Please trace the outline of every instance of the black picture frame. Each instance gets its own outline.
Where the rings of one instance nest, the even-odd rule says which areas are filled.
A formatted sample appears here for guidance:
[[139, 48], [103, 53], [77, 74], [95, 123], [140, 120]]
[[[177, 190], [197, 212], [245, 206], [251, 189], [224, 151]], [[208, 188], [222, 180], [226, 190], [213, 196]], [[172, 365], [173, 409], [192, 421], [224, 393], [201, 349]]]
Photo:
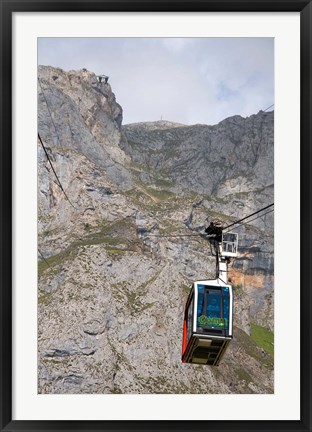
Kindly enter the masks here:
[[[311, 312], [311, 200], [311, 139], [312, 135], [311, 124], [311, 53], [312, 49], [311, 38], [312, 9], [311, 0], [182, 0], [152, 1], [132, 0], [54, 1], [32, 0], [0, 0], [1, 28], [1, 107], [0, 127], [1, 133], [0, 154], [1, 174], [0, 197], [1, 231], [0, 269], [1, 279], [0, 302], [1, 314], [0, 327], [0, 399], [1, 407], [0, 419], [1, 431], [62, 431], [75, 430], [96, 431], [100, 430], [109, 431], [177, 430], [182, 431], [200, 430], [219, 431], [311, 431]], [[300, 375], [301, 393], [301, 415], [299, 421], [34, 421], [12, 420], [12, 31], [12, 16], [14, 12], [95, 12], [97, 11], [132, 12], [202, 12], [206, 11], [231, 12], [300, 12], [301, 49], [300, 47], [301, 87], [300, 93], [301, 101], [301, 159], [300, 163], [301, 181], [300, 251], [301, 255], [300, 273], [301, 295], [300, 293], [301, 327], [300, 337], [301, 345]], [[287, 234], [291, 240], [291, 227]]]

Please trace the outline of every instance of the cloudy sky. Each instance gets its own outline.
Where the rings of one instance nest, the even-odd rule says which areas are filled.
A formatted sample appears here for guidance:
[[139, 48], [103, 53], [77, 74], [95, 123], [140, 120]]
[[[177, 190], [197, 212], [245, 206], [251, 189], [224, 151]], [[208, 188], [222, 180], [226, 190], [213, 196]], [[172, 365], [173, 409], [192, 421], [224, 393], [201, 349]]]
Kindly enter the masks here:
[[203, 123], [212, 125], [232, 115], [249, 116], [267, 108], [274, 103], [274, 38], [38, 38], [38, 64], [59, 67], [65, 70], [86, 68], [98, 74], [110, 75], [109, 81], [116, 96], [117, 101], [123, 108], [124, 124], [143, 121], [167, 120], [187, 124]]

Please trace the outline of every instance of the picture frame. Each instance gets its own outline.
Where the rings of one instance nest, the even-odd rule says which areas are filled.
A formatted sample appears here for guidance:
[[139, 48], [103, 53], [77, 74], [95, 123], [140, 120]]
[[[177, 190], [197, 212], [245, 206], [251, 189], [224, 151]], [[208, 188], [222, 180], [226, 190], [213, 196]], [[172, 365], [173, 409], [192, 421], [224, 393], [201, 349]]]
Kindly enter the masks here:
[[[118, 430], [123, 431], [138, 430], [196, 430], [225, 431], [238, 430], [259, 431], [280, 430], [312, 431], [311, 418], [311, 323], [310, 315], [311, 301], [310, 287], [311, 283], [310, 269], [311, 257], [311, 177], [310, 173], [311, 163], [311, 52], [312, 48], [311, 41], [312, 1], [258, 0], [227, 0], [183, 2], [105, 1], [67, 1], [63, 2], [53, 1], [19, 1], [1, 0], [1, 128], [0, 159], [1, 163], [1, 190], [0, 194], [1, 210], [1, 289], [0, 293], [1, 321], [0, 343], [1, 349], [0, 396], [0, 422], [2, 431], [29, 430], [48, 430], [52, 431], [69, 430]], [[179, 420], [107, 420], [103, 421], [93, 420], [84, 421], [72, 420], [68, 421], [56, 420], [14, 420], [12, 414], [13, 382], [13, 369], [14, 357], [12, 341], [14, 326], [12, 311], [12, 288], [16, 269], [12, 268], [13, 241], [12, 243], [14, 213], [12, 195], [14, 183], [12, 168], [12, 158], [14, 134], [12, 128], [12, 76], [13, 72], [12, 63], [13, 56], [12, 49], [13, 28], [12, 23], [13, 14], [17, 12], [110, 12], [179, 12], [183, 13], [194, 12], [224, 12], [231, 13], [240, 12], [261, 13], [300, 12], [300, 77], [301, 85], [300, 94], [301, 120], [300, 131], [300, 173], [301, 183], [300, 196], [301, 200], [300, 211], [300, 335], [301, 349], [300, 372], [300, 403], [301, 411], [300, 420], [276, 420], [272, 421], [242, 420], [229, 421]]]

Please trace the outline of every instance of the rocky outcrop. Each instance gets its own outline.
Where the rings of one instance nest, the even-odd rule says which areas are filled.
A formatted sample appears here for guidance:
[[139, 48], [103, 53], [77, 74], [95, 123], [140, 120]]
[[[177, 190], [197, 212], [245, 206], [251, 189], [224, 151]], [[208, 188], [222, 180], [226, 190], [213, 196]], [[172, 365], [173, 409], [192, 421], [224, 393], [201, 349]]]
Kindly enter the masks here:
[[229, 270], [235, 294], [235, 326], [234, 339], [219, 368], [181, 363], [183, 311], [191, 281], [215, 277], [215, 259], [206, 240], [199, 235], [214, 217], [228, 223], [270, 203], [273, 198], [272, 156], [273, 152], [273, 114], [260, 113], [249, 118], [234, 117], [214, 126], [196, 125], [191, 127], [168, 122], [158, 122], [121, 126], [122, 112], [108, 84], [98, 82], [94, 74], [86, 70], [65, 72], [51, 67], [39, 67], [38, 100], [39, 132], [69, 201], [57, 184], [53, 171], [38, 141], [38, 392], [44, 393], [273, 393], [273, 357], [251, 336], [251, 323], [273, 331], [273, 212], [238, 228], [240, 253]]
[[149, 179], [144, 174], [145, 168], [141, 176], [142, 180], [155, 185], [160, 177], [168, 182], [168, 189], [178, 193], [191, 191], [206, 196], [213, 196], [232, 201], [232, 205], [234, 212], [242, 206], [246, 206], [245, 194], [256, 192], [262, 198], [264, 194], [272, 195], [272, 191], [266, 191], [274, 184], [273, 112], [261, 112], [246, 119], [239, 116], [235, 116], [225, 120], [214, 126], [199, 125], [189, 126], [159, 122], [127, 125], [122, 128], [126, 138], [122, 144], [126, 152], [131, 155], [132, 161], [144, 167], [148, 167]]
[[86, 70], [65, 72], [56, 68], [40, 66], [38, 70], [38, 102], [40, 108], [38, 112], [38, 130], [41, 137], [48, 146], [52, 145], [60, 148], [75, 149], [104, 169], [108, 176], [119, 186], [127, 188], [130, 180], [129, 173], [124, 167], [128, 158], [119, 146], [121, 135], [120, 129], [122, 118], [122, 109], [116, 100], [109, 83], [98, 82], [96, 75]]

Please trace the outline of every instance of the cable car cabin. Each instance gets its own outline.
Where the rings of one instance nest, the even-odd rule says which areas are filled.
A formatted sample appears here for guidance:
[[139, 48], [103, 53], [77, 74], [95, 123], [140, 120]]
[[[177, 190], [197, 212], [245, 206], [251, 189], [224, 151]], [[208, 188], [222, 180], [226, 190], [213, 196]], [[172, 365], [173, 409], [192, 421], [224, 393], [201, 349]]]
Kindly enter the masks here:
[[215, 280], [197, 281], [193, 285], [186, 304], [184, 320], [182, 355], [182, 362], [189, 363], [205, 364], [214, 366], [218, 366], [232, 338], [232, 329], [233, 303], [232, 286], [223, 284], [219, 279]]

